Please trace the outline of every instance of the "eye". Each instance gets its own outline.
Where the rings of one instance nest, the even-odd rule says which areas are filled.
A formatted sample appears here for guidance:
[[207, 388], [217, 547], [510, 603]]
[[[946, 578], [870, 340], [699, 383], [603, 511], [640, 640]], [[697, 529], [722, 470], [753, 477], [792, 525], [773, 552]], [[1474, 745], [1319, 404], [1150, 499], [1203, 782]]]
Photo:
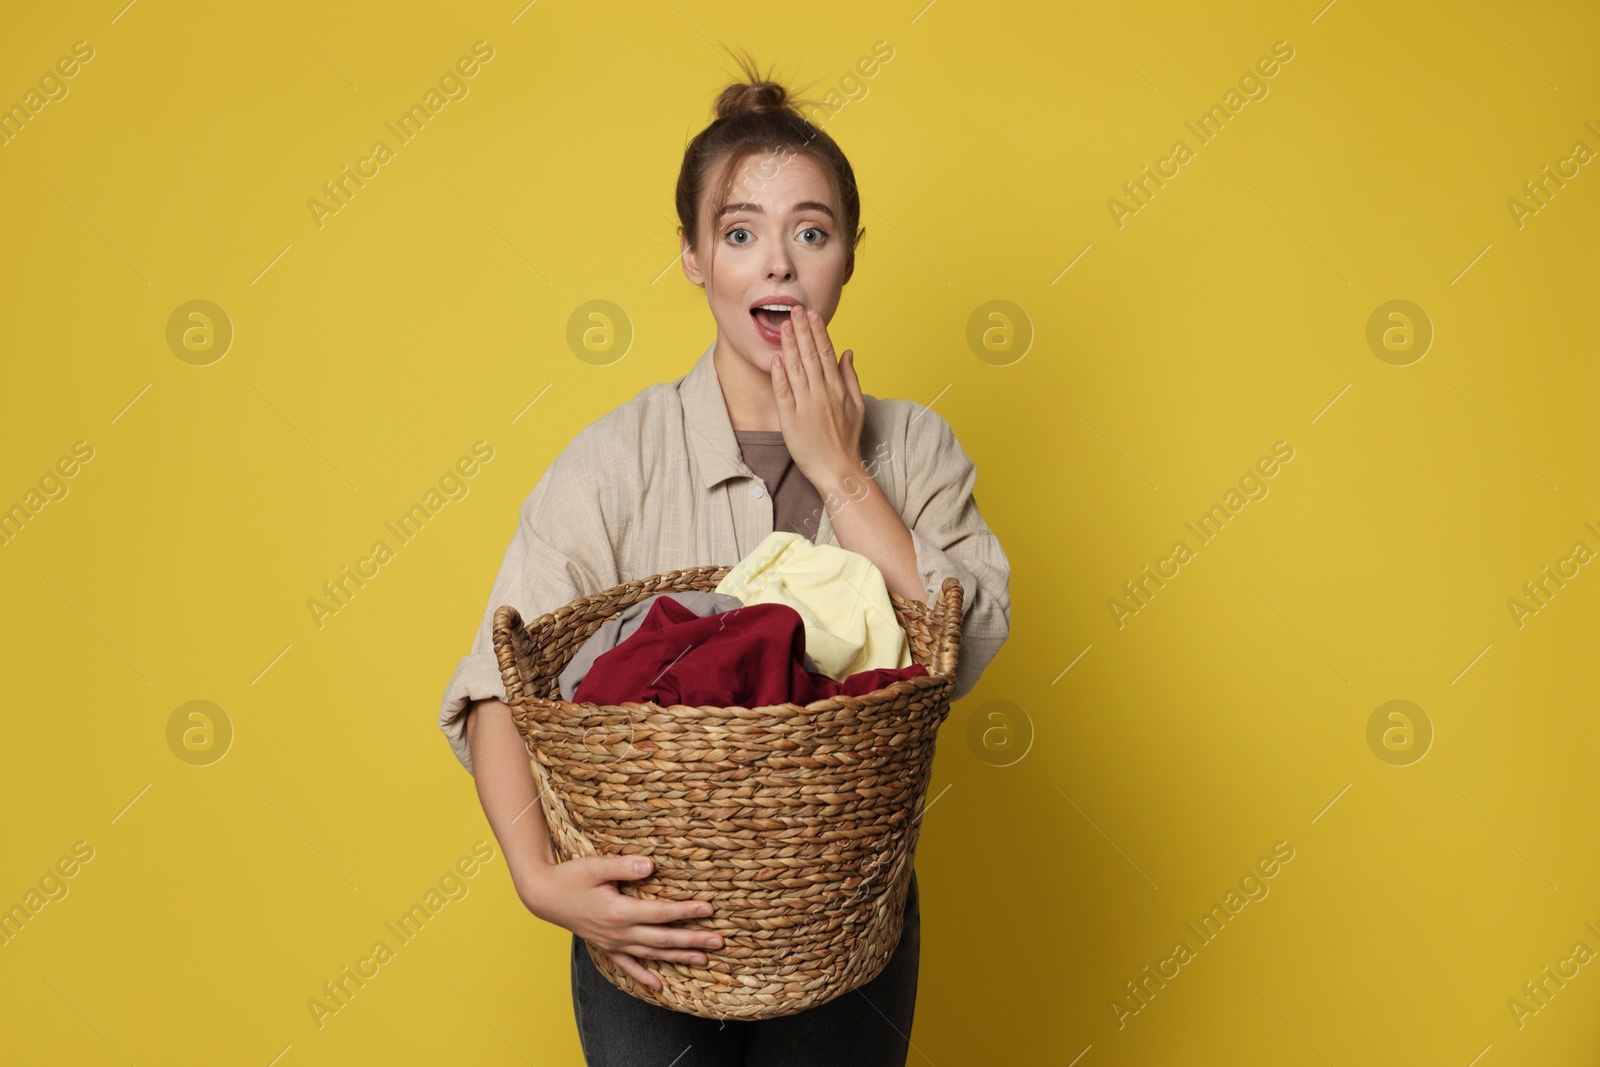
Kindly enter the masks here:
[[750, 231], [741, 226], [729, 230], [725, 234], [725, 238], [729, 239], [729, 243], [737, 245], [750, 243], [748, 240], [742, 241], [733, 240], [733, 235], [737, 233], [743, 233], [750, 236]]
[[802, 231], [802, 236], [806, 233], [813, 233], [819, 236], [814, 240], [801, 242], [820, 246], [825, 243], [829, 236], [827, 232], [819, 227], [808, 227]]

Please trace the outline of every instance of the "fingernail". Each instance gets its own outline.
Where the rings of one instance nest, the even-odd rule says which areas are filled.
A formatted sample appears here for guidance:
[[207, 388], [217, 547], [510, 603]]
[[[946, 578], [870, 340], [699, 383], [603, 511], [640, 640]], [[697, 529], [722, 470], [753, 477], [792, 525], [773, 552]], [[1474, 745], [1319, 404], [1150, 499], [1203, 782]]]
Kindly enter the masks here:
[[649, 860], [641, 859], [635, 862], [635, 869], [640, 873], [646, 873], [650, 867]]
[[698, 910], [698, 914], [702, 916], [708, 916], [711, 912], [711, 907], [708, 905], [702, 905]]

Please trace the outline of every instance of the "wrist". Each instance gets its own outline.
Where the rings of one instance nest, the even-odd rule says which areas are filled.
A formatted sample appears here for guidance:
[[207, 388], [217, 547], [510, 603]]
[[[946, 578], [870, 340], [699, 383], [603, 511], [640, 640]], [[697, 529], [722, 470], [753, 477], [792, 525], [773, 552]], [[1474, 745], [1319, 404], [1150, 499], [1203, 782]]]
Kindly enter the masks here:
[[853, 461], [841, 459], [823, 467], [814, 477], [807, 475], [808, 479], [824, 500], [835, 499], [859, 500], [870, 491], [870, 485], [875, 483], [860, 459]]
[[537, 917], [548, 920], [545, 902], [545, 872], [541, 870], [513, 879], [519, 898], [526, 910]]
[[540, 857], [525, 857], [513, 861], [508, 856], [508, 866], [514, 886], [520, 899], [531, 910], [535, 910], [535, 903], [541, 896], [548, 872], [556, 865], [553, 858], [547, 860]]

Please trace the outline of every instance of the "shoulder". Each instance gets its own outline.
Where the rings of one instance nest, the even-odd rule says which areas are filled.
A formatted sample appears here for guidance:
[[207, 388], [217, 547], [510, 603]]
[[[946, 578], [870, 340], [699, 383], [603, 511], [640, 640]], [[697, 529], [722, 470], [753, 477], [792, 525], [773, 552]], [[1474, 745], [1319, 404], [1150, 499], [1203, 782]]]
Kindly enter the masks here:
[[659, 382], [641, 389], [631, 398], [616, 405], [580, 429], [554, 461], [565, 468], [581, 472], [595, 481], [609, 483], [634, 477], [644, 478], [676, 428], [681, 436], [682, 408], [675, 382]]
[[952, 449], [961, 450], [954, 431], [946, 419], [932, 408], [912, 400], [897, 398], [880, 398], [863, 393], [866, 410], [865, 425], [869, 427], [875, 442], [886, 442], [892, 447], [904, 447], [907, 451], [905, 458], [906, 465], [913, 468], [932, 456]]
[[671, 426], [679, 426], [678, 439], [682, 439], [682, 420], [673, 383], [656, 383], [639, 390], [633, 397], [615, 405], [580, 428], [550, 462], [523, 505], [525, 521], [539, 527], [551, 522], [588, 543], [580, 551], [614, 550], [661, 462], [672, 453]]
[[907, 399], [874, 397], [863, 393], [866, 410], [861, 451], [869, 473], [876, 477], [909, 524], [930, 495], [954, 491], [969, 491], [976, 471], [945, 418], [927, 405]]

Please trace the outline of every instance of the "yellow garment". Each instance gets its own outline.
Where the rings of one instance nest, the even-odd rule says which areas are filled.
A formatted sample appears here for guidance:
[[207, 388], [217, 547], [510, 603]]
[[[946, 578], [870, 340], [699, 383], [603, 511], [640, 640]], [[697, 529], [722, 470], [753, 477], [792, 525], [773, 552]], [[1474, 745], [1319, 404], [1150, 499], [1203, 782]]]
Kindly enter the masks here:
[[817, 545], [797, 532], [774, 531], [727, 573], [714, 592], [736, 596], [743, 604], [782, 603], [794, 608], [804, 621], [806, 648], [820, 672], [839, 682], [859, 671], [908, 667], [913, 663], [906, 635], [895, 615], [881, 571], [864, 555], [833, 545]]

